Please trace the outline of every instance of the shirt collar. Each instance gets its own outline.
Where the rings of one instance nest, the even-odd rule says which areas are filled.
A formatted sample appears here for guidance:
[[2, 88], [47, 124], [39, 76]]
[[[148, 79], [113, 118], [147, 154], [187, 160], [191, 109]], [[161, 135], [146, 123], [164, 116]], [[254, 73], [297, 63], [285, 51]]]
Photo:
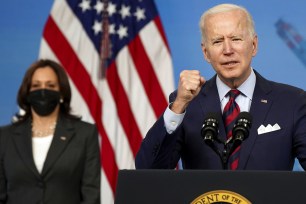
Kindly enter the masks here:
[[[256, 76], [252, 68], [251, 69], [251, 73], [247, 80], [237, 88], [242, 94], [251, 100], [252, 100], [252, 98], [256, 82]], [[217, 74], [216, 83], [219, 95], [220, 101], [222, 101], [225, 97], [228, 92], [229, 91], [232, 89], [222, 82], [218, 75]]]

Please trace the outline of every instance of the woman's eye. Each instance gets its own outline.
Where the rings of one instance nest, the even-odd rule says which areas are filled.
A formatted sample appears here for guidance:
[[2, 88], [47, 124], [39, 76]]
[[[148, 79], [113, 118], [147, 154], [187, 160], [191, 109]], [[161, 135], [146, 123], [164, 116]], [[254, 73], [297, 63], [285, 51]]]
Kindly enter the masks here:
[[53, 89], [57, 87], [57, 85], [55, 84], [49, 84], [48, 83], [47, 88]]
[[32, 88], [36, 88], [40, 86], [37, 84], [32, 84], [31, 86]]

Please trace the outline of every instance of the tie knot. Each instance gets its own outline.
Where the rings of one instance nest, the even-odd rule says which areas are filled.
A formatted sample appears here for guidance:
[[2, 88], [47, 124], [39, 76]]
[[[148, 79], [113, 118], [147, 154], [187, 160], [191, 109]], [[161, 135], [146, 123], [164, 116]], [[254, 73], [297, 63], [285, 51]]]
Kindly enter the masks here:
[[235, 99], [240, 93], [240, 91], [236, 89], [232, 89], [234, 90], [230, 90], [228, 93], [229, 97]]

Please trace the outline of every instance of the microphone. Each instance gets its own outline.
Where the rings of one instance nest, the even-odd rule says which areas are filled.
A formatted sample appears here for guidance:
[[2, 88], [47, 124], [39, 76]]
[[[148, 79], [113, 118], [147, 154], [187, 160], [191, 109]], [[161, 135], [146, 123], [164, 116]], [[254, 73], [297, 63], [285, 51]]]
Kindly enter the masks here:
[[232, 130], [232, 137], [230, 142], [234, 142], [233, 143], [228, 154], [231, 155], [231, 154], [244, 140], [248, 138], [249, 134], [249, 129], [251, 128], [252, 122], [252, 116], [247, 112], [241, 112], [238, 116], [235, 124]]
[[249, 136], [249, 129], [251, 128], [252, 122], [252, 116], [247, 112], [241, 112], [238, 116], [235, 124], [232, 130], [233, 139], [234, 143], [235, 141], [240, 143], [244, 140]]
[[207, 144], [210, 146], [212, 146], [215, 139], [217, 139], [218, 133], [219, 116], [218, 114], [213, 112], [209, 112], [206, 117], [202, 126], [201, 133], [202, 136], [206, 144]]

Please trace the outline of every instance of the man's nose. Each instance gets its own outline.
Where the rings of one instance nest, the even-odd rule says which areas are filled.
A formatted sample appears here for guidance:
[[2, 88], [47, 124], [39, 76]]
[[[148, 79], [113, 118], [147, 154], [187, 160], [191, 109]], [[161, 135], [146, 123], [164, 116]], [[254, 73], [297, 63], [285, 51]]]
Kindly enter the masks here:
[[225, 40], [223, 44], [223, 53], [229, 55], [227, 54], [232, 54], [233, 53], [233, 49], [232, 44], [230, 40]]

